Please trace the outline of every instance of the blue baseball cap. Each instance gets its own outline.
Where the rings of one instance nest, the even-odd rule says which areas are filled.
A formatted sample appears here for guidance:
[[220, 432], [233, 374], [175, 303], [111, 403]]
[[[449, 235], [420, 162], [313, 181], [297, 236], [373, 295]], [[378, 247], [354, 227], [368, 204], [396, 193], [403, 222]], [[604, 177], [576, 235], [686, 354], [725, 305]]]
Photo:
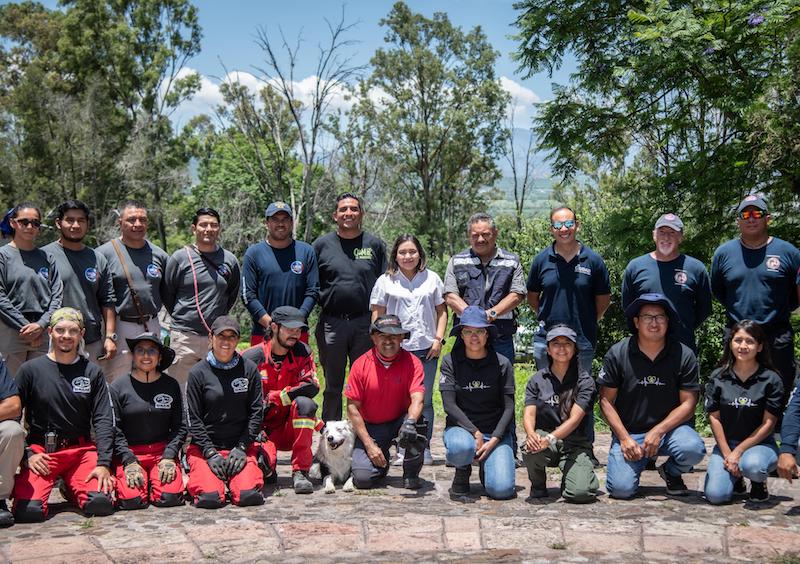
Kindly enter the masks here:
[[288, 214], [290, 218], [293, 218], [293, 213], [291, 207], [286, 203], [282, 201], [276, 201], [269, 204], [265, 211], [265, 217], [269, 218], [276, 214], [280, 212], [284, 212]]

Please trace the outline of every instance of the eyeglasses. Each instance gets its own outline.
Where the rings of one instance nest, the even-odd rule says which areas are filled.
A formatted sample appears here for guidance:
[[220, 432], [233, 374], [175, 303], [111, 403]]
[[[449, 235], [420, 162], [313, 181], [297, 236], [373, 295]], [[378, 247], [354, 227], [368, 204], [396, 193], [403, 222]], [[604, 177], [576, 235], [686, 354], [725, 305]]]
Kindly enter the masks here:
[[662, 314], [652, 315], [647, 314], [643, 314], [638, 316], [640, 320], [646, 324], [654, 323], [661, 324], [666, 323], [668, 317]]
[[547, 345], [556, 348], [572, 348], [575, 344], [571, 341], [550, 341]]
[[739, 219], [746, 220], [751, 218], [756, 219], [761, 219], [767, 215], [765, 211], [761, 210], [745, 210], [739, 213]]
[[486, 329], [482, 328], [477, 329], [463, 329], [461, 332], [462, 337], [482, 336], [487, 333]]
[[152, 347], [137, 347], [133, 350], [135, 354], [146, 356], [154, 356], [158, 355], [160, 351], [156, 348]]
[[559, 231], [562, 227], [566, 227], [568, 229], [572, 229], [576, 224], [576, 220], [572, 219], [562, 221], [552, 221], [551, 224], [552, 228]]
[[26, 218], [15, 218], [16, 222], [23, 227], [27, 228], [28, 226], [32, 226], [37, 229], [41, 227], [41, 221], [36, 219], [31, 220]]

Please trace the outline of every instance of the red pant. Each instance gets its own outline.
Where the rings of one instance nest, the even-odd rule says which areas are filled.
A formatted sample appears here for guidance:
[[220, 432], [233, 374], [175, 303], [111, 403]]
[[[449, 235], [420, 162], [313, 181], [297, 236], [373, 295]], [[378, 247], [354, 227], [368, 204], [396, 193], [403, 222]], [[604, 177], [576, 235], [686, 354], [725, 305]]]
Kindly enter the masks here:
[[[251, 335], [250, 342], [251, 347], [259, 344], [264, 341], [264, 335]], [[306, 331], [302, 331], [299, 340], [307, 345], [309, 341], [309, 333]]]
[[[116, 467], [116, 491], [118, 504], [123, 505], [123, 501], [139, 498], [144, 506], [150, 501], [155, 505], [164, 505], [166, 500], [162, 500], [162, 493], [173, 495], [168, 497], [180, 496], [183, 492], [183, 479], [180, 464], [177, 464], [177, 473], [175, 479], [167, 484], [162, 484], [159, 478], [158, 463], [161, 459], [166, 445], [165, 441], [148, 445], [129, 446], [131, 450], [136, 456], [145, 473], [145, 485], [140, 488], [129, 488], [126, 482], [124, 468], [121, 464]], [[148, 486], [151, 491], [148, 500]], [[169, 506], [176, 503], [169, 502]]]
[[[196, 504], [198, 499], [202, 494], [214, 492], [218, 494], [220, 503], [224, 503], [225, 497], [225, 483], [214, 474], [208, 465], [200, 449], [195, 445], [190, 445], [187, 451], [187, 459], [190, 467], [187, 491]], [[243, 491], [248, 490], [256, 490], [260, 492], [263, 487], [263, 475], [257, 464], [256, 456], [259, 449], [258, 442], [249, 447], [246, 453], [246, 463], [242, 471], [229, 480], [227, 484], [230, 492], [232, 503], [238, 505]], [[226, 458], [230, 450], [218, 450], [219, 454]]]
[[314, 429], [322, 426], [322, 422], [313, 417], [298, 415], [296, 404], [294, 402], [289, 406], [272, 406], [265, 417], [262, 427], [267, 432], [268, 440], [261, 445], [269, 465], [274, 471], [277, 463], [277, 451], [291, 451], [292, 470], [308, 471], [312, 462], [312, 442]]
[[[45, 476], [40, 476], [31, 471], [27, 466], [23, 467], [15, 481], [13, 493], [15, 512], [19, 501], [40, 500], [44, 519], [48, 513], [48, 500], [57, 478], [62, 477], [70, 499], [75, 501], [82, 510], [86, 504], [91, 492], [98, 492], [98, 481], [94, 478], [86, 483], [86, 477], [97, 467], [97, 455], [96, 446], [91, 443], [67, 448], [50, 454], [51, 460], [49, 465], [50, 473]], [[44, 453], [44, 446], [33, 444], [30, 448], [36, 453]]]

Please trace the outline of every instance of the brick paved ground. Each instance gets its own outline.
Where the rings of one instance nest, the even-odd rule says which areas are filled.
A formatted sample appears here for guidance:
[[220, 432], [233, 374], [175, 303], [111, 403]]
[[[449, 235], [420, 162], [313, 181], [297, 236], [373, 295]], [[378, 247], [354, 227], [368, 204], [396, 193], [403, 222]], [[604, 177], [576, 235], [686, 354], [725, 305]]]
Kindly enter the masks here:
[[[686, 498], [667, 498], [656, 472], [644, 472], [642, 495], [628, 502], [610, 500], [606, 495], [590, 506], [567, 505], [555, 497], [559, 474], [553, 471], [550, 500], [526, 502], [529, 485], [524, 469], [517, 471], [518, 499], [498, 503], [477, 495], [451, 500], [447, 491], [454, 471], [442, 463], [423, 468], [424, 488], [416, 493], [401, 489], [400, 469], [393, 468], [385, 488], [365, 492], [296, 496], [290, 488], [289, 467], [284, 458], [278, 487], [266, 488], [267, 504], [256, 508], [227, 507], [213, 512], [189, 507], [122, 512], [106, 518], [86, 519], [72, 510], [54, 493], [54, 515], [43, 525], [18, 525], [0, 532], [0, 561], [105, 562], [261, 561], [306, 562], [368, 561], [372, 562], [429, 561], [562, 561], [571, 562], [604, 561], [624, 562], [661, 561], [701, 562], [748, 561], [800, 562], [800, 484], [770, 478], [771, 502], [757, 506], [740, 501], [725, 507], [710, 507], [697, 492], [702, 487], [704, 465], [685, 478], [693, 494]], [[609, 438], [598, 435], [598, 454], [603, 461]], [[443, 455], [441, 444], [435, 440], [433, 453], [440, 461]], [[477, 472], [473, 472], [473, 490], [477, 483]]]

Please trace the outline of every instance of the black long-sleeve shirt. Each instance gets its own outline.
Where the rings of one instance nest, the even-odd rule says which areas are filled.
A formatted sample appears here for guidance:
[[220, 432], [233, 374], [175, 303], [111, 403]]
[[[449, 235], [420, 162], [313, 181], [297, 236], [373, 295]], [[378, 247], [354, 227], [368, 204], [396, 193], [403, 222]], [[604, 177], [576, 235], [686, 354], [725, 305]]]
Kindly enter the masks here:
[[98, 455], [98, 465], [110, 466], [113, 452], [114, 416], [110, 395], [102, 370], [96, 365], [81, 357], [74, 363], [69, 365], [57, 363], [45, 355], [24, 363], [17, 372], [16, 380], [29, 431], [26, 441], [38, 443], [47, 431], [54, 431], [60, 439], [88, 438], [93, 427]]
[[203, 360], [190, 369], [187, 384], [188, 423], [192, 443], [200, 448], [204, 454], [210, 448], [228, 450], [240, 444], [249, 445], [254, 442], [260, 431], [263, 417], [263, 404], [260, 377], [256, 365], [248, 360], [241, 358], [236, 366], [226, 370], [212, 367], [207, 360]]
[[129, 446], [166, 442], [163, 459], [176, 459], [187, 434], [182, 398], [179, 382], [164, 373], [157, 381], [146, 383], [140, 382], [128, 374], [115, 380], [110, 386], [116, 418], [116, 424], [114, 444], [114, 454], [126, 465], [137, 459]]

